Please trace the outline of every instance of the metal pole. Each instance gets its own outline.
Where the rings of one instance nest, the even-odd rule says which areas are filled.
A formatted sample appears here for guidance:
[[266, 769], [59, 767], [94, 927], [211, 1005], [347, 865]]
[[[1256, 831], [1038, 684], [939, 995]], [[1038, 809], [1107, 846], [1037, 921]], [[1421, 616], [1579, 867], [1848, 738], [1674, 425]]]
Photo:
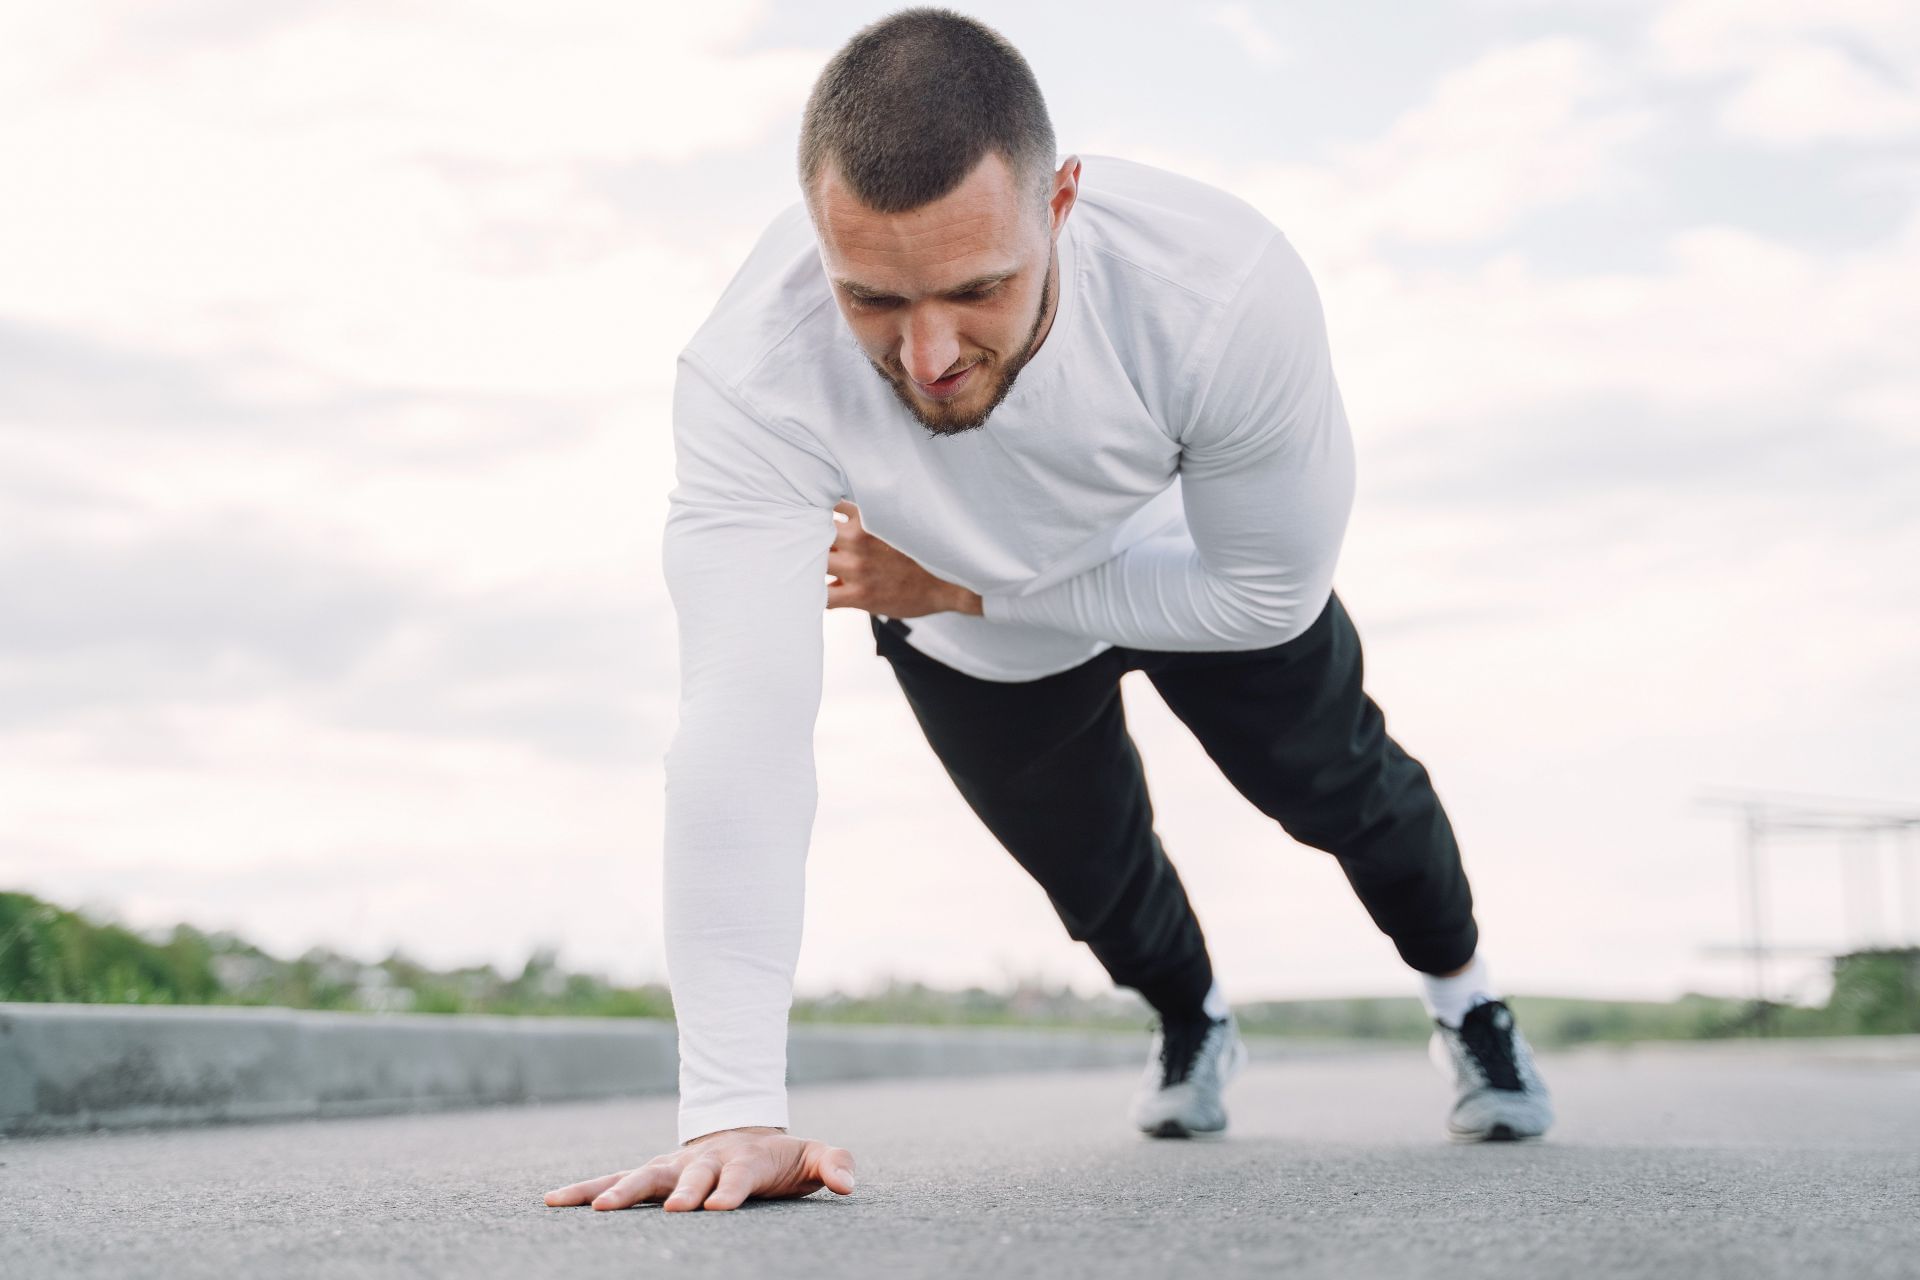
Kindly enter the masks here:
[[1863, 878], [1866, 884], [1865, 904], [1869, 931], [1867, 947], [1877, 948], [1889, 945], [1890, 939], [1884, 924], [1884, 916], [1882, 907], [1885, 885], [1881, 868], [1880, 827], [1862, 828], [1857, 837]]
[[1840, 866], [1842, 882], [1846, 941], [1850, 948], [1857, 950], [1869, 945], [1865, 936], [1866, 899], [1869, 895], [1864, 874], [1867, 870], [1861, 856], [1863, 848], [1859, 833], [1841, 834]]
[[[1765, 844], [1772, 835], [1811, 834], [1834, 838], [1841, 872], [1843, 931], [1850, 934], [1841, 948], [1892, 946], [1904, 934], [1905, 946], [1920, 948], [1920, 845], [1914, 834], [1920, 827], [1920, 810], [1878, 802], [1722, 790], [1702, 796], [1698, 803], [1742, 815], [1745, 829], [1738, 860], [1740, 896], [1746, 939], [1731, 950], [1749, 954], [1754, 1009], [1747, 1022], [1764, 1035], [1772, 1030]], [[1899, 885], [1898, 926], [1894, 922], [1895, 904], [1881, 901], [1895, 892], [1882, 873], [1879, 841], [1883, 834], [1894, 842], [1891, 852]], [[1915, 988], [1915, 1024], [1920, 1027], [1920, 988]]]
[[1902, 891], [1902, 914], [1906, 946], [1920, 946], [1920, 894], [1916, 890], [1916, 879], [1913, 840], [1914, 828], [1911, 823], [1903, 823], [1897, 830], [1896, 854], [1901, 867]]
[[1746, 896], [1747, 933], [1749, 938], [1755, 1008], [1763, 1008], [1768, 996], [1768, 984], [1763, 919], [1763, 892], [1760, 852], [1763, 819], [1759, 807], [1749, 805], [1746, 813], [1744, 852], [1744, 873]]

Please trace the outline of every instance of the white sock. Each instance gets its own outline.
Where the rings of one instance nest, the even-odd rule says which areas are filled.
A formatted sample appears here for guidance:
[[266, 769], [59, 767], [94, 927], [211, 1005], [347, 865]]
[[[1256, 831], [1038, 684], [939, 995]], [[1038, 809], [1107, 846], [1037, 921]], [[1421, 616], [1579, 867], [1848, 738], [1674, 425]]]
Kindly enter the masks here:
[[1226, 1018], [1230, 1010], [1216, 978], [1213, 982], [1203, 1002], [1203, 1011], [1209, 1018], [1218, 1019]]
[[1439, 976], [1423, 973], [1421, 998], [1430, 1018], [1438, 1018], [1452, 1027], [1458, 1027], [1465, 1014], [1474, 1006], [1497, 999], [1492, 987], [1487, 967], [1481, 955], [1477, 952], [1465, 970], [1453, 976]]

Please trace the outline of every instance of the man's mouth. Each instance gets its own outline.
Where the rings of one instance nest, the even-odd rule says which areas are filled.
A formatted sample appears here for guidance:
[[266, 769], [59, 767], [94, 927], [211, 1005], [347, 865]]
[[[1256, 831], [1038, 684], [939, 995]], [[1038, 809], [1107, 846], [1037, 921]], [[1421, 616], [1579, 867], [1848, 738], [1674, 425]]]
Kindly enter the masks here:
[[947, 399], [958, 393], [971, 379], [971, 374], [980, 362], [976, 362], [962, 370], [932, 383], [920, 383], [916, 380], [915, 385], [923, 394], [935, 399]]

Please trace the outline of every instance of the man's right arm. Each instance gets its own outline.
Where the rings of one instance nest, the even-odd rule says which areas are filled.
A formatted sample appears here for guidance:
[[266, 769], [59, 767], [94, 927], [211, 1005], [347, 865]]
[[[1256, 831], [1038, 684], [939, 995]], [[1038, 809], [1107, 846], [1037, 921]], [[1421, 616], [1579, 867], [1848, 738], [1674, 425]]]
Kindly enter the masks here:
[[677, 1022], [680, 1058], [678, 1140], [683, 1143], [729, 1128], [787, 1128], [786, 1036], [804, 909], [804, 869], [818, 794], [811, 737], [821, 698], [827, 553], [835, 537], [834, 503], [846, 496], [844, 475], [829, 454], [801, 433], [772, 428], [690, 352], [679, 359], [674, 393], [675, 487], [670, 494], [661, 559], [677, 620], [680, 663], [679, 721], [665, 760], [664, 920], [667, 967]]

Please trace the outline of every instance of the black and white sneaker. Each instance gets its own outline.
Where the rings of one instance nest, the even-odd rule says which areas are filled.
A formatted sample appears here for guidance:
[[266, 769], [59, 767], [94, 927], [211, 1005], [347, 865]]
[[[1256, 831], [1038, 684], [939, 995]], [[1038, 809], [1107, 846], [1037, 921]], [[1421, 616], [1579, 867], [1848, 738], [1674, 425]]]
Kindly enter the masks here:
[[1542, 1135], [1554, 1120], [1550, 1095], [1535, 1066], [1531, 1048], [1516, 1025], [1511, 1010], [1503, 1001], [1493, 1000], [1474, 1005], [1456, 1028], [1435, 1017], [1428, 1055], [1438, 1069], [1453, 1081], [1456, 1095], [1448, 1120], [1449, 1137], [1462, 1142], [1511, 1140]]
[[1249, 1054], [1231, 1012], [1225, 1018], [1155, 1024], [1148, 1062], [1132, 1104], [1131, 1116], [1134, 1126], [1149, 1138], [1204, 1138], [1222, 1136], [1228, 1124], [1222, 1096], [1225, 1085], [1243, 1069]]

